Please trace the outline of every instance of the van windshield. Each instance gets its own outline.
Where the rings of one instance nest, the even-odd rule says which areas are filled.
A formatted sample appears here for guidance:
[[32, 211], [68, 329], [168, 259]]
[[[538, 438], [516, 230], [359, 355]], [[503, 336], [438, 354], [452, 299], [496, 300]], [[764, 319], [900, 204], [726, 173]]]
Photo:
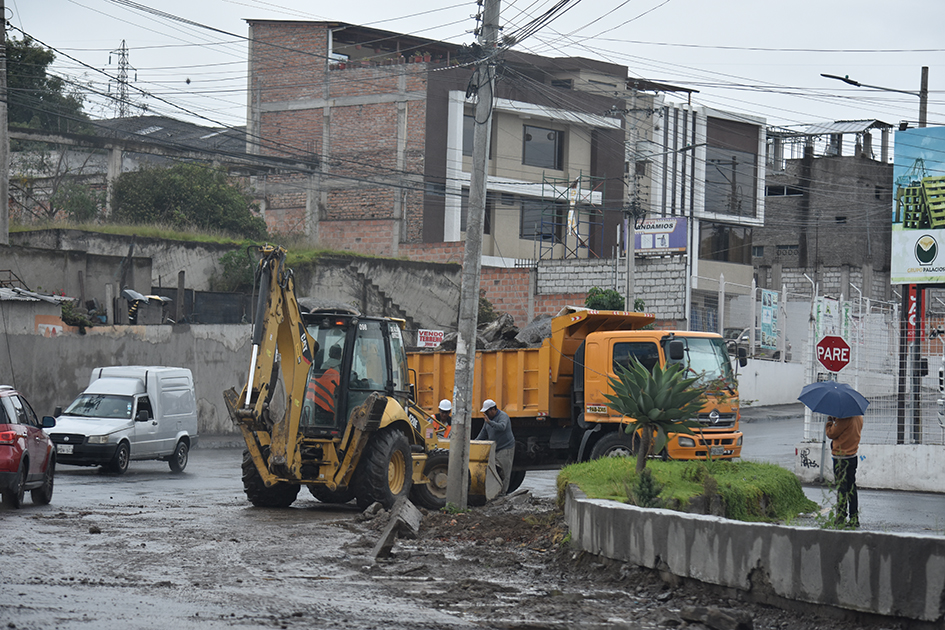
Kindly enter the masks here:
[[103, 394], [82, 394], [64, 411], [64, 415], [80, 417], [90, 417], [114, 419], [131, 419], [134, 401], [132, 396], [109, 395]]

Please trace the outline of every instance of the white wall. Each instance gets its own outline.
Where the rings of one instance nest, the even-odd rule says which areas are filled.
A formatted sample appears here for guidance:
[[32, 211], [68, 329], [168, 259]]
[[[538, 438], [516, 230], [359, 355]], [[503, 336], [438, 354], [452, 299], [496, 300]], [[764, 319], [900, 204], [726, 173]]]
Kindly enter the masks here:
[[797, 397], [805, 383], [805, 373], [803, 365], [796, 363], [784, 363], [775, 361], [759, 359], [749, 359], [747, 366], [738, 368], [738, 386], [739, 396], [742, 402], [750, 401], [752, 406], [762, 406], [798, 403]]

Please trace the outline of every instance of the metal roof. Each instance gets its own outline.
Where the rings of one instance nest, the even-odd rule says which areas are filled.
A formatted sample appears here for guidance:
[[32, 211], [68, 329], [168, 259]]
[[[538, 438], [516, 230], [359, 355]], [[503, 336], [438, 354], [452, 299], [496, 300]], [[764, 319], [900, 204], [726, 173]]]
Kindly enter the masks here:
[[0, 301], [15, 301], [34, 302], [43, 301], [55, 304], [60, 304], [67, 301], [75, 301], [75, 298], [57, 295], [52, 295], [34, 292], [18, 288], [14, 288], [0, 287]]
[[820, 135], [831, 134], [862, 133], [871, 129], [887, 129], [892, 128], [892, 125], [875, 119], [863, 120], [841, 121], [818, 123], [808, 126], [802, 135]]

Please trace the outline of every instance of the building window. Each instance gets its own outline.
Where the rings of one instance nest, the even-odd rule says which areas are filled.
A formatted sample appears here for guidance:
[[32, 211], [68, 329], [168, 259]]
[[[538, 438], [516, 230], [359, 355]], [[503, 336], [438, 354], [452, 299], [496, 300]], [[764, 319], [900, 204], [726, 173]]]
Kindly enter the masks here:
[[846, 224], [847, 222], [847, 217], [845, 216], [835, 216], [835, 222], [838, 224]]
[[715, 213], [739, 216], [755, 216], [756, 155], [734, 149], [723, 149], [709, 146], [706, 151], [706, 210]]
[[752, 256], [756, 258], [760, 258], [764, 256], [764, 246], [752, 246]]
[[550, 129], [525, 125], [523, 143], [523, 164], [536, 167], [557, 170], [562, 170], [563, 158], [563, 132]]
[[777, 256], [780, 258], [788, 258], [792, 259], [797, 260], [799, 255], [799, 245], [795, 244], [790, 245], [777, 245]]
[[567, 218], [567, 205], [564, 203], [532, 198], [522, 198], [521, 209], [520, 238], [525, 239], [561, 242], [564, 232], [564, 228]]
[[802, 196], [804, 193], [803, 189], [794, 186], [774, 185], [768, 185], [765, 189], [765, 196]]
[[573, 79], [552, 79], [550, 84], [554, 87], [569, 90], [573, 88]]
[[751, 228], [717, 223], [705, 222], [700, 229], [700, 248], [699, 259], [742, 264], [751, 264], [751, 239], [752, 233]]
[[[483, 220], [483, 234], [491, 234], [492, 215], [494, 210], [495, 202], [495, 195], [487, 192], [485, 212]], [[462, 189], [461, 208], [461, 231], [465, 232], [467, 227], [467, 223], [470, 189], [465, 187]]]
[[647, 167], [648, 161], [637, 161], [635, 164], [635, 174], [638, 176], [645, 177], [647, 174]]
[[463, 120], [463, 135], [462, 154], [465, 156], [472, 156], [473, 152], [475, 120], [474, 116], [464, 115]]

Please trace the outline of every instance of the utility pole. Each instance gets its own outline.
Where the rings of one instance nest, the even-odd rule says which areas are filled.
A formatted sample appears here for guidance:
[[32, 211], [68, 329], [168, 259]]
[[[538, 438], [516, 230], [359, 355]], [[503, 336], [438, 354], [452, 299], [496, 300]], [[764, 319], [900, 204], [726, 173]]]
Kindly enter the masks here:
[[447, 502], [462, 510], [466, 509], [468, 500], [467, 475], [469, 460], [471, 417], [474, 405], [482, 401], [471, 401], [474, 377], [480, 284], [483, 226], [486, 201], [486, 174], [490, 140], [495, 81], [495, 57], [497, 46], [500, 0], [485, 0], [479, 40], [483, 56], [473, 77], [476, 95], [474, 137], [470, 185], [470, 192], [462, 274], [453, 399], [454, 414], [451, 428], [447, 494]]
[[5, 1], [0, 0], [0, 53], [0, 244], [9, 245], [9, 144], [8, 111], [7, 107], [8, 97], [6, 65]]
[[625, 311], [634, 312], [635, 297], [635, 223], [637, 219], [637, 186], [636, 163], [637, 139], [636, 100], [637, 90], [634, 86], [631, 90], [630, 121], [630, 153], [629, 194], [630, 209], [626, 231], [626, 273], [627, 277], [626, 286]]

